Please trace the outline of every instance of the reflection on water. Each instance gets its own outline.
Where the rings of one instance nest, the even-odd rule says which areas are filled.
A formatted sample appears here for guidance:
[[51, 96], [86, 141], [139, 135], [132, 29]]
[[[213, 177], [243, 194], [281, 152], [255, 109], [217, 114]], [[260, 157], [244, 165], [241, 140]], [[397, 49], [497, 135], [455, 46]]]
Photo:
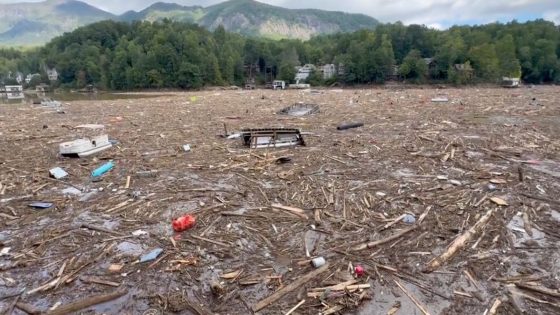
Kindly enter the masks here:
[[136, 93], [132, 94], [118, 93], [110, 93], [106, 92], [90, 93], [60, 92], [51, 93], [25, 93], [25, 99], [7, 99], [5, 94], [0, 94], [0, 104], [17, 104], [40, 103], [43, 99], [48, 99], [67, 102], [70, 101], [80, 101], [95, 100], [99, 101], [104, 100], [131, 99], [153, 98], [161, 96], [163, 94], [152, 94], [154, 93], [146, 94]]

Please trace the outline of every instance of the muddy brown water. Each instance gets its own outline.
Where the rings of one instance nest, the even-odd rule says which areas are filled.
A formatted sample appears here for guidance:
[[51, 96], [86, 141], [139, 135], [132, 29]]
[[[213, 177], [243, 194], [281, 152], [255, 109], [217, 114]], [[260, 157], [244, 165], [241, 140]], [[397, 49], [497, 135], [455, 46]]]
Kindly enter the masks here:
[[49, 99], [62, 102], [81, 101], [103, 101], [112, 100], [135, 99], [143, 99], [160, 97], [166, 93], [160, 93], [148, 92], [144, 93], [140, 92], [131, 93], [115, 92], [108, 92], [86, 93], [73, 92], [63, 91], [64, 92], [48, 93], [40, 93], [26, 92], [24, 99], [15, 99], [11, 100], [4, 97], [0, 97], [0, 104], [26, 104], [35, 102], [39, 102], [44, 99]]

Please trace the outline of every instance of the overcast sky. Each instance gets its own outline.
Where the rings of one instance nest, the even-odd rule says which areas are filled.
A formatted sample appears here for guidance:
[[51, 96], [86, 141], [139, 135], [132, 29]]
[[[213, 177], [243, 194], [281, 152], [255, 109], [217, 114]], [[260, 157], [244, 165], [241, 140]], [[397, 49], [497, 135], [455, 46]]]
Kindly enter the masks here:
[[[479, 24], [497, 21], [506, 22], [515, 19], [521, 22], [537, 18], [544, 18], [560, 25], [560, 0], [304, 0], [259, 0], [265, 3], [290, 8], [314, 8], [367, 14], [383, 22], [390, 22], [401, 21], [407, 24], [423, 24], [439, 28], [457, 24]], [[129, 0], [125, 1], [111, 0], [81, 0], [95, 6], [111, 12], [119, 14], [129, 10], [141, 10], [158, 0]], [[224, 1], [222, 0], [167, 0], [166, 2], [174, 2], [185, 5], [199, 5], [206, 6]], [[16, 0], [0, 0], [0, 3], [39, 2], [35, 0], [20, 1]]]

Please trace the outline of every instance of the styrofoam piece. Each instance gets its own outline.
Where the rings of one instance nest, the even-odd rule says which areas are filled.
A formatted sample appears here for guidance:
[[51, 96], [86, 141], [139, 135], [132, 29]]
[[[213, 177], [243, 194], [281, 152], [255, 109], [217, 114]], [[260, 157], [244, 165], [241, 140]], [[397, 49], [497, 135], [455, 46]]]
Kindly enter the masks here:
[[324, 257], [317, 257], [311, 260], [312, 264], [315, 268], [318, 268], [324, 265], [325, 265], [326, 261]]
[[50, 170], [49, 171], [50, 175], [54, 177], [56, 179], [60, 179], [65, 177], [68, 176], [68, 173], [61, 168], [59, 167], [57, 167]]

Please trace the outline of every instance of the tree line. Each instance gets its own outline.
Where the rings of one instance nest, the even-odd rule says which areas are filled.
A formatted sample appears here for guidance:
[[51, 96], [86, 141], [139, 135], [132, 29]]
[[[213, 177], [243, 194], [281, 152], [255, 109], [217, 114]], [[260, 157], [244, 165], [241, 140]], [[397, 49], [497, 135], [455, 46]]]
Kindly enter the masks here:
[[79, 88], [91, 84], [104, 89], [124, 90], [154, 88], [198, 88], [210, 85], [241, 85], [248, 79], [255, 79], [259, 84], [272, 79], [283, 79], [290, 82], [294, 80], [295, 66], [306, 64], [335, 64], [339, 70], [335, 76], [326, 80], [318, 72], [312, 73], [308, 81], [314, 85], [329, 84], [336, 82], [351, 84], [383, 83], [391, 79], [417, 83], [433, 82], [459, 84], [482, 83], [497, 83], [503, 77], [519, 77], [527, 83], [560, 83], [560, 27], [543, 20], [520, 23], [514, 21], [506, 24], [497, 23], [478, 26], [455, 26], [443, 31], [420, 25], [405, 26], [401, 23], [383, 24], [372, 30], [362, 30], [352, 33], [319, 36], [307, 41], [293, 40], [272, 40], [247, 37], [225, 31], [222, 26], [211, 32], [196, 25], [164, 20], [159, 22], [123, 22], [105, 21], [85, 26], [56, 38], [43, 47], [31, 50], [0, 49], [0, 79], [6, 83], [13, 80], [13, 74], [17, 72], [42, 74], [45, 68], [56, 68], [59, 74], [58, 83], [64, 87]]

